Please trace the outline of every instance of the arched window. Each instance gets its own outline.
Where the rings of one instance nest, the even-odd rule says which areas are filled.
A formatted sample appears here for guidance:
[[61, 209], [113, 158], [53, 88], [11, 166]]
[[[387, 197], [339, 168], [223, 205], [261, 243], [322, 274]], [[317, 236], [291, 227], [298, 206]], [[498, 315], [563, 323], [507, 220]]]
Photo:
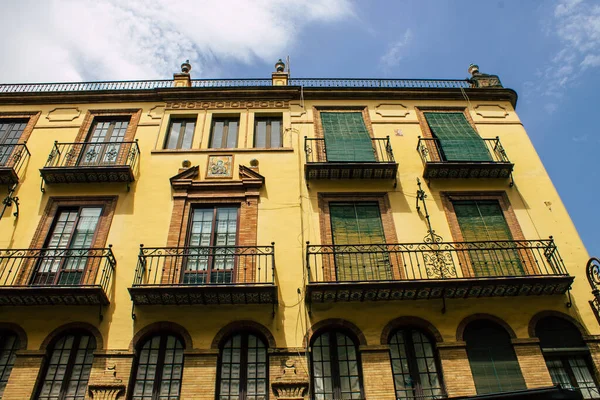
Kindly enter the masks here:
[[19, 347], [20, 343], [18, 336], [14, 333], [10, 331], [0, 331], [0, 399], [2, 398], [5, 388], [15, 362], [16, 352]]
[[93, 335], [85, 331], [74, 331], [63, 334], [48, 347], [47, 359], [45, 363], [43, 377], [37, 398], [39, 400], [83, 400], [86, 395], [88, 382], [93, 360], [93, 353], [96, 348], [96, 342]]
[[269, 399], [267, 348], [264, 341], [259, 336], [245, 332], [233, 335], [221, 346], [220, 353], [218, 395], [218, 400], [265, 400]]
[[362, 384], [362, 379], [359, 362], [358, 348], [356, 342], [342, 331], [336, 330], [330, 330], [319, 335], [313, 340], [311, 351], [312, 389], [314, 400], [353, 399], [364, 399]]
[[464, 332], [464, 336], [469, 361], [476, 388], [478, 394], [494, 393], [526, 389], [520, 367], [509, 336], [505, 329], [490, 320], [478, 320], [469, 323]]
[[396, 394], [397, 399], [439, 399], [445, 397], [441, 380], [437, 358], [432, 344], [429, 338], [419, 330], [411, 328], [405, 328], [397, 331], [390, 338], [389, 342]]
[[558, 317], [545, 317], [538, 322], [535, 329], [536, 336], [540, 339], [540, 343], [548, 369], [554, 384], [560, 384], [564, 387], [576, 387], [580, 389], [584, 398], [593, 399], [600, 398], [600, 392], [593, 373], [593, 369], [589, 351], [578, 329], [572, 324], [566, 320]]
[[139, 345], [136, 356], [136, 365], [134, 369], [132, 397], [133, 400], [150, 400], [167, 399], [172, 400], [179, 399], [182, 379], [183, 367], [183, 351], [184, 347], [181, 340], [176, 336], [166, 333], [161, 333], [148, 338]]

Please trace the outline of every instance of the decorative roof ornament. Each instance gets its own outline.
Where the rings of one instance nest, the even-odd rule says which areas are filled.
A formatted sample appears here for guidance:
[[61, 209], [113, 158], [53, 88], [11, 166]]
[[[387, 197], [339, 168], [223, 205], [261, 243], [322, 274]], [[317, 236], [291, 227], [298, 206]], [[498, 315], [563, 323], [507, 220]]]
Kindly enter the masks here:
[[498, 75], [493, 75], [481, 73], [477, 64], [470, 64], [468, 70], [471, 76], [468, 80], [474, 88], [501, 88], [503, 87], [499, 78]]
[[283, 73], [285, 70], [286, 65], [285, 64], [282, 60], [281, 57], [275, 65], [276, 72]]
[[185, 74], [189, 74], [189, 73], [192, 68], [190, 62], [189, 64], [189, 59], [182, 63], [181, 66], [181, 72]]

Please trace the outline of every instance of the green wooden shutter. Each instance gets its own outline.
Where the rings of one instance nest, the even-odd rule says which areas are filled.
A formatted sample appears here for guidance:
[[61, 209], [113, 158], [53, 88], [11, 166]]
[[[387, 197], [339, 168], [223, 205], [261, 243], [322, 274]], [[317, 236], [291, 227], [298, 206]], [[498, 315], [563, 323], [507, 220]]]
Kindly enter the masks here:
[[[329, 203], [333, 243], [335, 245], [358, 245], [381, 244], [386, 243], [378, 203]], [[335, 259], [337, 279], [341, 281], [384, 280], [391, 279], [391, 270], [388, 254], [382, 249], [378, 252], [360, 252], [358, 248], [350, 247], [344, 247], [345, 254], [336, 254]]]
[[[513, 238], [499, 203], [494, 200], [483, 201], [453, 201], [455, 213], [465, 242], [492, 241], [512, 241]], [[469, 256], [475, 276], [504, 276], [523, 275], [523, 267], [517, 250], [511, 249], [510, 244], [506, 244], [502, 249], [494, 250], [469, 250]]]
[[376, 162], [372, 142], [360, 112], [323, 112], [320, 114], [324, 133], [327, 158], [327, 162]]
[[431, 112], [423, 113], [433, 134], [438, 139], [441, 148], [442, 158], [446, 161], [493, 161], [483, 140], [468, 122], [463, 113]]

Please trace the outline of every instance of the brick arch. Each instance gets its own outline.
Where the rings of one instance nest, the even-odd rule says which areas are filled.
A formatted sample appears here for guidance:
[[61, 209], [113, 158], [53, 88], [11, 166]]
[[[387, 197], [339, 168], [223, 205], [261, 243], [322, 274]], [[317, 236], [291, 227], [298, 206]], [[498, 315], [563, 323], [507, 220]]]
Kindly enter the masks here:
[[555, 317], [563, 319], [571, 323], [578, 329], [582, 336], [590, 335], [585, 327], [581, 322], [569, 315], [558, 311], [550, 310], [546, 310], [536, 313], [531, 319], [529, 323], [528, 328], [529, 337], [534, 338], [536, 337], [535, 333], [535, 329], [538, 322], [544, 318], [549, 317]]
[[322, 331], [336, 328], [339, 329], [351, 332], [355, 337], [359, 345], [367, 345], [366, 339], [364, 335], [360, 329], [354, 324], [348, 321], [342, 319], [332, 318], [323, 320], [322, 320], [313, 324], [307, 332], [303, 340], [303, 347], [306, 348], [314, 336]]
[[276, 348], [276, 342], [270, 330], [261, 324], [251, 320], [243, 320], [241, 321], [235, 321], [221, 328], [214, 338], [211, 345], [211, 349], [219, 349], [224, 340], [231, 335], [241, 331], [252, 331], [258, 333], [266, 339], [269, 348]]
[[169, 332], [178, 336], [183, 342], [185, 349], [193, 349], [193, 344], [192, 339], [186, 328], [176, 323], [168, 321], [161, 321], [152, 323], [139, 330], [132, 339], [129, 346], [129, 351], [135, 351], [135, 349], [142, 340], [153, 334], [165, 332]]
[[381, 335], [380, 342], [383, 346], [389, 344], [389, 339], [392, 333], [396, 330], [403, 327], [415, 327], [425, 331], [427, 333], [438, 343], [443, 341], [442, 336], [435, 326], [428, 321], [419, 317], [413, 316], [402, 316], [391, 321], [384, 327]]
[[509, 335], [511, 339], [517, 338], [515, 333], [511, 326], [502, 319], [493, 315], [489, 314], [481, 313], [473, 314], [463, 319], [459, 324], [457, 329], [456, 338], [457, 341], [464, 341], [464, 331], [468, 324], [476, 320], [485, 319], [493, 322], [499, 325], [504, 328]]
[[4, 322], [0, 322], [0, 331], [8, 331], [14, 333], [18, 337], [19, 341], [19, 350], [26, 350], [28, 341], [26, 332], [22, 327], [16, 324], [12, 323]]
[[63, 325], [62, 325], [52, 331], [44, 340], [40, 346], [40, 350], [47, 350], [48, 346], [56, 340], [63, 334], [69, 331], [78, 330], [83, 330], [88, 332], [94, 336], [96, 343], [96, 349], [104, 349], [104, 341], [102, 336], [100, 332], [94, 325], [84, 322], [73, 322]]

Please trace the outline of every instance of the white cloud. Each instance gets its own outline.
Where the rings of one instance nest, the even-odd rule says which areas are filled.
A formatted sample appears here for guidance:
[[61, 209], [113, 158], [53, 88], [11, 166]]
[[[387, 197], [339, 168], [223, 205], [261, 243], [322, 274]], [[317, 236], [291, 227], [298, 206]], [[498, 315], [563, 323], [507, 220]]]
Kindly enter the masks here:
[[229, 63], [275, 62], [278, 58], [289, 53], [301, 32], [309, 23], [332, 23], [352, 17], [354, 12], [349, 0], [314, 0], [302, 2], [292, 2], [281, 0], [246, 0], [173, 2], [168, 0], [52, 0], [43, 2], [29, 0], [18, 2], [7, 2], [0, 17], [0, 50], [3, 60], [0, 64], [0, 79], [5, 82], [84, 80], [153, 79], [168, 79], [182, 61], [189, 58], [193, 66], [192, 76], [223, 76], [222, 68]]
[[380, 66], [384, 69], [390, 69], [399, 65], [404, 55], [402, 50], [406, 47], [411, 43], [413, 35], [411, 30], [407, 29], [403, 36], [401, 40], [395, 42], [388, 46], [388, 49], [385, 54], [381, 56], [380, 61]]

